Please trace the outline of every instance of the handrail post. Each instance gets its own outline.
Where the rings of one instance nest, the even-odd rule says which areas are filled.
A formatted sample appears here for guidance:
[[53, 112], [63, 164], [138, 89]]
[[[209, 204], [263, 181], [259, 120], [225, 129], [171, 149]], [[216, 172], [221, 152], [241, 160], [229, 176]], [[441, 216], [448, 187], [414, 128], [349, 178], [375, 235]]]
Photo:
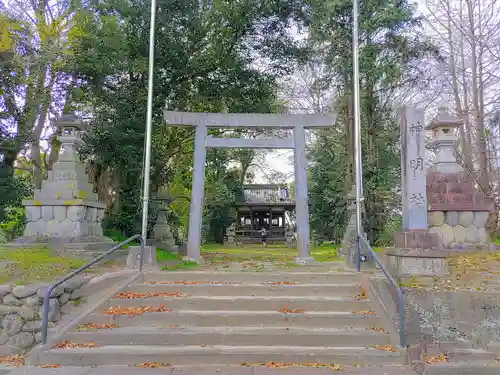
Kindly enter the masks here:
[[140, 251], [139, 268], [139, 272], [142, 272], [142, 270], [144, 262], [145, 241], [145, 239], [141, 234], [140, 239]]
[[360, 237], [359, 232], [356, 236], [356, 264], [357, 272], [360, 272], [361, 270], [361, 258], [360, 260], [361, 253], [360, 249], [361, 245], [360, 241]]
[[405, 321], [405, 304], [404, 293], [402, 289], [398, 287], [397, 292], [398, 297], [399, 315], [399, 330], [400, 346], [404, 348], [406, 347], [406, 342]]

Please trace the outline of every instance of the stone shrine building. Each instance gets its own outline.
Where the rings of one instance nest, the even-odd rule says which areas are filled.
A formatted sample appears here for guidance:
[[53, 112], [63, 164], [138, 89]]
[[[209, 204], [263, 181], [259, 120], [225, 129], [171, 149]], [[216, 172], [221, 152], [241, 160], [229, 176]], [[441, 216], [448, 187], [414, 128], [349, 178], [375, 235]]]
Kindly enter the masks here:
[[235, 237], [239, 238], [240, 242], [245, 243], [260, 243], [261, 239], [261, 229], [264, 228], [268, 231], [268, 243], [282, 243], [287, 242], [287, 236], [293, 235], [292, 224], [290, 218], [290, 214], [295, 208], [295, 201], [290, 195], [287, 185], [270, 185], [243, 185], [243, 195], [237, 198], [237, 218], [235, 223], [227, 232], [227, 243], [235, 242]]

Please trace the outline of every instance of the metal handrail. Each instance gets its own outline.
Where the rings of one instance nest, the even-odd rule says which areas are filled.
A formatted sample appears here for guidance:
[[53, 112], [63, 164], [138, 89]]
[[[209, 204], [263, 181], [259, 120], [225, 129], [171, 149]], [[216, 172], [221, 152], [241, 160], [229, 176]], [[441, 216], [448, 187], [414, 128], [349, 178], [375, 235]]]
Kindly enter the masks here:
[[[406, 348], [405, 323], [405, 306], [404, 289], [400, 287], [394, 279], [389, 273], [378, 256], [372, 248], [369, 243], [364, 237], [358, 236], [357, 241], [359, 241], [359, 245], [364, 245], [378, 265], [389, 281], [394, 287], [396, 289], [398, 301], [399, 319], [399, 338], [401, 347]], [[361, 257], [360, 250], [361, 246], [357, 246], [357, 266], [358, 272], [360, 269]]]
[[44, 296], [42, 326], [42, 338], [41, 342], [43, 346], [47, 343], [48, 325], [49, 312], [50, 296], [55, 288], [94, 265], [119, 249], [133, 241], [138, 240], [140, 241], [139, 270], [140, 273], [143, 267], [144, 255], [145, 242], [143, 238], [139, 233], [114, 246], [110, 249], [85, 265], [73, 271], [68, 275], [49, 286]]

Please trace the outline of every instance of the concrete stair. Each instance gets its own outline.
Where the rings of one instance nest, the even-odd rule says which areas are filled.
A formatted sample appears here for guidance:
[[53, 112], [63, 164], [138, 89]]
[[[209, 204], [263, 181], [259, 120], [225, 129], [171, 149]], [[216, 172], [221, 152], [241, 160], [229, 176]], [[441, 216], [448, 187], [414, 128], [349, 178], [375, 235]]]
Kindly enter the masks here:
[[[46, 350], [38, 357], [41, 364], [59, 364], [63, 366], [94, 366], [131, 365], [147, 362], [167, 363], [174, 365], [234, 365], [269, 362], [302, 363], [388, 365], [402, 365], [405, 359], [404, 353], [375, 349], [376, 345], [391, 345], [391, 335], [374, 328], [383, 326], [382, 318], [365, 314], [374, 308], [370, 300], [355, 298], [363, 293], [360, 278], [355, 273], [283, 272], [206, 272], [178, 271], [180, 272], [145, 273], [142, 278], [120, 290], [130, 297], [137, 293], [183, 293], [185, 296], [132, 299], [111, 299], [84, 318], [80, 324], [117, 324], [118, 328], [75, 330], [69, 332], [61, 339], [80, 344], [96, 343], [96, 348], [78, 347]], [[145, 313], [141, 315], [106, 315], [103, 310], [110, 307], [132, 308], [141, 306], [156, 307], [163, 306], [171, 311]], [[294, 313], [279, 312], [284, 308], [305, 310]], [[268, 283], [296, 282], [296, 285], [281, 284], [275, 285]]]

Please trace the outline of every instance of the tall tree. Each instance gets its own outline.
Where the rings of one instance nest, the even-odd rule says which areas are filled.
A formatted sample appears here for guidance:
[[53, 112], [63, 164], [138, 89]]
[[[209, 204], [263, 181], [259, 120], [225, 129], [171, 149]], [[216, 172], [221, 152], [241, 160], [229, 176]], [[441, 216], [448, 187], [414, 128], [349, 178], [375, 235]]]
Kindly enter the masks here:
[[[423, 58], [436, 53], [436, 48], [412, 30], [420, 26], [420, 19], [414, 15], [415, 6], [407, 1], [381, 0], [370, 0], [360, 3], [360, 37], [359, 44], [363, 156], [364, 172], [363, 178], [366, 210], [365, 228], [371, 238], [376, 238], [398, 202], [394, 194], [399, 183], [398, 120], [391, 99], [397, 92], [413, 85], [418, 81], [422, 71], [419, 65]], [[311, 156], [313, 165], [311, 169], [313, 221], [326, 223], [322, 229], [324, 236], [337, 238], [346, 222], [346, 203], [344, 198], [353, 185], [353, 135], [352, 4], [348, 1], [333, 2], [314, 0], [310, 9], [311, 31], [310, 42], [323, 60], [326, 67], [322, 82], [330, 82], [336, 97], [332, 107], [337, 110], [339, 127], [316, 138]]]

